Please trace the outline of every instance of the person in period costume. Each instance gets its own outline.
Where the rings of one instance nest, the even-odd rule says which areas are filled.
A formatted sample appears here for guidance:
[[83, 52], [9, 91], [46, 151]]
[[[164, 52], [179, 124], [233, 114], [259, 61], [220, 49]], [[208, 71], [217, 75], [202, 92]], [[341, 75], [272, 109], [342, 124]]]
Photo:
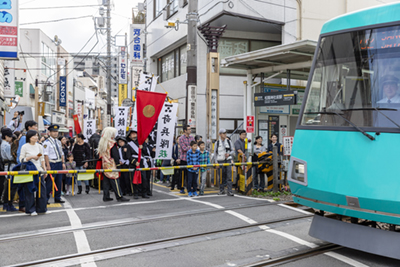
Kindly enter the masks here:
[[[131, 150], [128, 145], [127, 142], [126, 138], [123, 136], [118, 136], [117, 135], [116, 140], [118, 144], [119, 159], [119, 163], [117, 166], [118, 169], [129, 169], [129, 165], [131, 156]], [[133, 193], [132, 190], [133, 185], [131, 187], [129, 173], [127, 172], [121, 172], [120, 177], [120, 182], [123, 195], [129, 194], [127, 195], [132, 196]]]
[[[130, 130], [127, 137], [128, 145], [131, 151], [131, 156], [130, 163], [129, 167], [133, 169], [140, 168], [138, 167], [143, 168], [146, 166], [148, 167], [146, 159], [143, 157], [143, 146], [140, 148], [137, 139], [137, 131], [135, 130]], [[141, 172], [142, 181], [139, 183], [133, 179], [134, 175], [134, 172], [130, 172], [130, 182], [133, 186], [134, 199], [138, 199], [140, 193], [142, 196], [142, 198], [149, 198], [149, 196], [147, 196], [147, 178], [145, 172]], [[142, 149], [142, 157], [140, 162], [138, 162], [138, 158], [139, 150], [140, 149]]]
[[[98, 148], [99, 160], [97, 163], [96, 169], [117, 169], [120, 159], [118, 148], [115, 139], [117, 132], [115, 128], [110, 127], [106, 127], [103, 131], [99, 144]], [[125, 202], [130, 200], [123, 197], [119, 178], [121, 173], [117, 172], [106, 172], [101, 174], [103, 185], [103, 201], [111, 201], [114, 199], [110, 197], [110, 186], [114, 192], [118, 202]]]

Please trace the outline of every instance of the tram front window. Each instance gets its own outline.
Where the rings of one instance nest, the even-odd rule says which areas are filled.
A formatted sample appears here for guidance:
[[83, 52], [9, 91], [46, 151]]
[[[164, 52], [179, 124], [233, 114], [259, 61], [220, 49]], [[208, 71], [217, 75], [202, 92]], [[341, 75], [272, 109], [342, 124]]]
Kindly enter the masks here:
[[360, 127], [400, 128], [395, 124], [400, 124], [400, 26], [389, 27], [356, 31], [329, 36], [322, 38], [319, 46], [316, 63], [314, 67], [312, 81], [309, 87], [306, 104], [303, 114], [301, 124], [316, 127], [320, 126], [337, 127], [352, 127], [349, 121]]

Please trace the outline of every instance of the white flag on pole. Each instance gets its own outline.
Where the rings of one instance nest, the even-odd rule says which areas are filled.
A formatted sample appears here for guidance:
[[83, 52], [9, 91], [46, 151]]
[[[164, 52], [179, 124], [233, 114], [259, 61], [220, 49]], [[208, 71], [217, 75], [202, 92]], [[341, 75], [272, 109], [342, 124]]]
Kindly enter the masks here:
[[84, 122], [84, 131], [83, 131], [85, 138], [85, 142], [89, 142], [88, 141], [93, 134], [95, 133], [96, 129], [96, 120], [94, 119], [85, 119]]
[[172, 154], [173, 142], [175, 130], [175, 125], [177, 117], [177, 113], [178, 105], [177, 103], [165, 103], [158, 119], [157, 136], [156, 155], [155, 159], [172, 159]]
[[145, 74], [141, 73], [140, 76], [140, 80], [138, 88], [138, 90], [142, 90], [154, 92], [156, 88], [158, 77], [151, 74]]
[[115, 107], [115, 121], [114, 125], [118, 132], [117, 135], [120, 136], [126, 136], [126, 131], [128, 124], [127, 120], [129, 112], [129, 107]]

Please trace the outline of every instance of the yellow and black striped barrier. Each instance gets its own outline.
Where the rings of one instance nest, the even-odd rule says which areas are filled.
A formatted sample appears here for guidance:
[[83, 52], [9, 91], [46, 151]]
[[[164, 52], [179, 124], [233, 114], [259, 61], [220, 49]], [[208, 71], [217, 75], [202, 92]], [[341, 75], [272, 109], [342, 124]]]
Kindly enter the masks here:
[[11, 176], [20, 175], [28, 175], [49, 174], [79, 174], [86, 173], [90, 174], [110, 172], [128, 172], [141, 171], [162, 170], [177, 169], [200, 168], [207, 168], [207, 169], [219, 167], [239, 166], [248, 165], [246, 166], [259, 165], [265, 162], [248, 162], [246, 163], [229, 163], [215, 164], [193, 165], [174, 166], [154, 167], [148, 168], [126, 169], [93, 169], [71, 170], [60, 170], [38, 171], [20, 171], [0, 172], [0, 176], [11, 175]]

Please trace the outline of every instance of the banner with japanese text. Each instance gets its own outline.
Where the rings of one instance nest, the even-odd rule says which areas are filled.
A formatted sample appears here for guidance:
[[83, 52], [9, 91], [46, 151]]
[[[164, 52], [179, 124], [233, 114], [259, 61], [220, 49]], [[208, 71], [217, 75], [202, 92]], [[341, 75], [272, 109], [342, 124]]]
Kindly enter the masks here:
[[85, 137], [85, 142], [88, 142], [90, 138], [96, 131], [96, 120], [94, 119], [85, 119], [84, 122], [84, 130], [83, 134]]
[[126, 132], [128, 124], [129, 107], [115, 107], [115, 117], [114, 126], [117, 130], [118, 131], [117, 135], [120, 136], [126, 136]]
[[173, 142], [175, 130], [175, 127], [177, 116], [178, 103], [164, 103], [164, 105], [158, 119], [157, 136], [156, 155], [156, 159], [172, 159], [172, 154]]
[[154, 92], [156, 88], [158, 77], [151, 74], [147, 74], [141, 73], [140, 76], [140, 80], [138, 88], [138, 90], [142, 90], [147, 91]]

